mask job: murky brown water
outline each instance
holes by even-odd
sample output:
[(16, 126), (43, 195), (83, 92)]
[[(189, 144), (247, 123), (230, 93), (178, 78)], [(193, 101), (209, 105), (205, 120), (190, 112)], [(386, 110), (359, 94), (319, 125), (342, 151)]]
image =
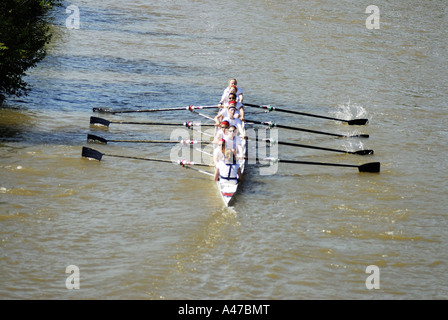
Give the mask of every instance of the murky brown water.
[[(380, 30), (368, 30), (365, 25), (367, 4), (356, 1), (198, 1), (136, 1), (132, 4), (121, 1), (71, 1), (80, 8), (80, 30), (67, 30), (65, 8), (59, 8), (55, 19), (57, 33), (48, 56), (27, 78), (34, 90), (27, 97), (6, 100), (6, 106), (0, 109), (0, 185), (1, 267), (0, 297), (4, 299), (416, 299), (445, 299), (447, 295), (447, 150), (447, 18), (445, 2), (375, 1), (380, 10)], [(381, 174), (358, 173), (357, 169), (281, 164), (276, 175), (261, 175), (258, 167), (249, 168), (234, 207), (224, 210), (213, 183), (207, 176), (169, 164), (105, 157), (101, 163), (80, 158), (88, 132), (110, 139), (169, 139), (173, 127), (113, 125), (107, 130), (88, 126), (93, 107), (133, 109), (216, 104), (230, 77), (236, 77), (247, 102), (342, 118), (369, 117), (368, 126), (348, 126), (342, 123), (273, 112), (265, 115), (256, 109), (246, 109), (251, 118), (340, 134), (367, 133), (370, 139), (344, 139), (279, 129), (279, 140), (345, 150), (374, 149), (374, 156), (360, 156), (283, 146), (278, 149), (281, 158), (321, 162), (358, 164), (381, 161)], [(111, 143), (92, 147), (107, 153), (145, 157), (169, 158), (171, 145)], [(204, 120), (186, 111), (168, 113), (105, 115), (108, 120), (171, 121)], [(80, 290), (67, 290), (65, 269), (71, 264), (80, 267)], [(380, 289), (366, 289), (368, 265), (380, 267)]]

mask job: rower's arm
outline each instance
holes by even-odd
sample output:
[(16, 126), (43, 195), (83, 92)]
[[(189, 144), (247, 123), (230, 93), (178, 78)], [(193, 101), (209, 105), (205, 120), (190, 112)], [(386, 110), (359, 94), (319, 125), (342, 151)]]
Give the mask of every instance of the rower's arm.
[(245, 119), (244, 114), (245, 116), (244, 108), (242, 105), (239, 110), (240, 117), (239, 115), (239, 117), (241, 121), (245, 121)]
[(215, 167), (214, 181), (218, 181), (219, 177), (219, 169)]
[(242, 145), (238, 145), (237, 147), (238, 149), (237, 154), (239, 159), (243, 159), (245, 155), (244, 154), (243, 150)]
[(239, 134), (241, 137), (245, 137), (246, 136), (245, 131), (245, 129), (241, 126), (243, 125), (238, 124), (238, 130)]
[(219, 125), (220, 124), (220, 120), (222, 117), (223, 116), (218, 113), (219, 114), (215, 116), (214, 119), (216, 125)]

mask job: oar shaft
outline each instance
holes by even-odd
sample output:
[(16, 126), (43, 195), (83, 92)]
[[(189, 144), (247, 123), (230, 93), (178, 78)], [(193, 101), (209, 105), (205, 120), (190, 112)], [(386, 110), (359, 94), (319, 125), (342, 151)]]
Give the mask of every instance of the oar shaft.
[[(139, 160), (150, 161), (158, 162), (171, 163), (176, 163), (175, 161), (165, 159), (149, 158), (138, 157), (130, 156), (126, 156), (111, 154), (106, 154), (106, 153), (102, 155), (113, 157), (123, 158)], [(178, 160), (177, 163), (182, 166), (190, 165), (199, 166), (210, 167), (214, 167), (214, 165), (210, 165), (202, 163), (197, 163), (189, 161), (183, 160)]]
[(188, 140), (175, 141), (167, 140), (107, 140), (107, 142), (113, 142), (132, 143), (153, 143), (158, 144), (156, 143), (163, 144), (184, 144), (186, 145), (203, 143), (201, 144), (210, 143), (212, 142), (208, 141)]
[(286, 163), (299, 164), (318, 165), (325, 166), (329, 166), (348, 167), (360, 167), (357, 165), (346, 164), (330, 163), (317, 162), (305, 161), (288, 160), (282, 159), (278, 159), (278, 162)]
[(325, 116), (312, 114), (308, 113), (295, 111), (283, 109), (277, 108), (274, 109), (281, 112), (293, 114), (306, 116), (318, 118), (330, 120), (334, 120), (344, 122), (348, 122), (349, 120), (340, 119), (332, 117)]
[(125, 110), (117, 110), (115, 111), (111, 109), (103, 108), (93, 108), (93, 112), (108, 113), (114, 114), (121, 113), (140, 113), (159, 112), (168, 111), (187, 110), (192, 111), (196, 109), (218, 108), (218, 106), (197, 106), (189, 105), (191, 106), (183, 107), (162, 108), (154, 109), (147, 109)]
[(277, 141), (273, 139), (263, 139), (263, 141), (265, 141), (270, 144), (274, 144), (276, 143), (280, 145), (285, 145), (289, 146), (306, 148), (313, 149), (342, 153), (360, 155), (371, 155), (375, 152), (372, 150), (366, 150), (366, 149), (355, 151), (349, 151), (329, 148), (316, 146), (306, 145), (294, 143), (289, 142)]
[(369, 121), (366, 119), (358, 119), (348, 120), (342, 119), (326, 116), (319, 115), (302, 112), (297, 111), (278, 108), (272, 106), (264, 105), (260, 105), (250, 104), (244, 103), (245, 106), (254, 107), (260, 108), (268, 110), (268, 112), (273, 111), (277, 111), (292, 114), (307, 116), (312, 117), (338, 121), (347, 123), (350, 125), (363, 125), (367, 123)]
[(270, 127), (276, 127), (280, 128), (293, 130), (306, 132), (333, 136), (340, 137), (347, 137), (347, 136), (339, 134), (324, 132), (313, 130), (295, 127), (288, 126), (284, 125), (280, 125), (275, 123), (269, 122), (264, 122), (254, 121), (246, 119), (246, 122), (259, 124), (264, 125), (266, 125)]
[(103, 155), (105, 156), (121, 158), (134, 159), (139, 160), (152, 161), (159, 162), (172, 163), (172, 161), (170, 160), (161, 159), (151, 158), (136, 157), (130, 156), (126, 156), (111, 154), (104, 153)]
[[(170, 160), (166, 159), (148, 158), (129, 156), (127, 156), (112, 154), (103, 153), (94, 149), (87, 147), (83, 147), (82, 150), (82, 157), (94, 159), (101, 161), (102, 157), (102, 156), (106, 156), (119, 158), (134, 159), (138, 160), (151, 161), (169, 163), (176, 163), (175, 161)], [(203, 163), (197, 163), (185, 160), (177, 160), (177, 165), (178, 164), (182, 166), (190, 165), (193, 166), (214, 167), (214, 165), (211, 165)]]
[(301, 115), (325, 119), (343, 121), (348, 121), (346, 120), (333, 118), (333, 117), (324, 116), (318, 115), (302, 112), (291, 110), (283, 109), (271, 106), (250, 104), (244, 103), (245, 106), (256, 107), (264, 109), (266, 109), (269, 111), (277, 111), (292, 114)]
[[(350, 153), (350, 152), (342, 150), (328, 148), (315, 146), (299, 144), (295, 143), (279, 141), (276, 141), (276, 143), (280, 145), (284, 145), (298, 147), (314, 149), (321, 150), (336, 152), (345, 153)], [(270, 140), (266, 138), (267, 142), (270, 142)]]
[(347, 136), (340, 134), (331, 133), (319, 131), (309, 129), (293, 127), (284, 125), (280, 125), (276, 124), (275, 126), (279, 128), (287, 129), (292, 130), (300, 131), (310, 133), (314, 133), (319, 134), (332, 136), (339, 137), (347, 137)]
[(323, 166), (348, 167), (353, 167), (358, 168), (358, 171), (361, 172), (380, 173), (380, 162), (375, 162), (359, 165), (346, 164), (332, 163), (314, 162), (308, 161), (288, 160), (284, 159), (266, 158), (262, 160), (274, 162), (288, 163), (295, 164), (316, 165)]
[(97, 125), (109, 126), (111, 123), (114, 124), (123, 124), (144, 125), (149, 125), (170, 126), (185, 126), (189, 128), (196, 126), (216, 126), (213, 124), (204, 124), (191, 121), (190, 121), (183, 123), (175, 123), (153, 122), (145, 122), (123, 121), (112, 121), (92, 116), (91, 118), (90, 116), (90, 124)]
[(134, 143), (150, 143), (171, 144), (177, 144), (179, 143), (184, 145), (203, 144), (208, 144), (212, 142), (210, 141), (203, 141), (197, 140), (183, 139), (179, 141), (165, 140), (122, 140), (118, 139), (112, 140), (108, 140), (104, 138), (92, 134), (88, 134), (87, 137), (87, 142), (97, 142), (101, 143), (106, 144), (109, 142), (113, 142)]
[(180, 123), (171, 123), (153, 122), (142, 122), (124, 121), (110, 121), (110, 123), (115, 124), (124, 124), (143, 125), (151, 125), (170, 126), (180, 126), (184, 124)]

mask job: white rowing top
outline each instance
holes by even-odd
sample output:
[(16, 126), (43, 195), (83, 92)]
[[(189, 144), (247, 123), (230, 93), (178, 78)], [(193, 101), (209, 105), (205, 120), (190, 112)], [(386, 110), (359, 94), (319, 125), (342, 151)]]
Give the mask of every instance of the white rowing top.
[(219, 177), (221, 182), (223, 181), (236, 184), (237, 182), (238, 174), (238, 170), (240, 166), (239, 163), (233, 164), (227, 164), (223, 161), (219, 161), (216, 166), (219, 172)]

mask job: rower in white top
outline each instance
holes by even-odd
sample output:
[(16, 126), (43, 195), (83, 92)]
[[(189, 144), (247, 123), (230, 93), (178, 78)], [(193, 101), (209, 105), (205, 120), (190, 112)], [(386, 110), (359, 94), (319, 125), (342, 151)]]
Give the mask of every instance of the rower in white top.
[(214, 148), (213, 154), (213, 158), (215, 167), (216, 167), (219, 161), (224, 161), (225, 159), (225, 139), (221, 139), (217, 142), (217, 146), (218, 147)]
[(226, 143), (226, 147), (230, 150), (234, 157), (238, 160), (243, 160), (245, 155), (244, 156), (243, 145), (243, 141), (240, 136), (236, 135), (237, 128), (233, 125), (229, 127), (227, 135), (224, 135), (224, 139)]
[(216, 166), (215, 171), (215, 175), (214, 177), (215, 181), (218, 181), (236, 185), (241, 181), (242, 177), (241, 171), (239, 163), (231, 164), (227, 164), (223, 161), (219, 161)]
[(242, 121), (244, 121), (244, 107), (242, 103), (236, 101), (236, 95), (232, 93), (229, 96), (229, 101), (228, 103), (224, 103), (218, 113), (214, 119), (215, 123), (218, 124), (224, 119), (229, 117), (228, 113), (228, 109), (230, 105), (234, 105), (236, 109), (236, 111), (234, 115), (235, 118), (239, 118)]
[(229, 95), (230, 93), (234, 93), (236, 95), (237, 99), (238, 102), (243, 103), (243, 92), (241, 88), (237, 86), (237, 80), (233, 78), (229, 80), (229, 85), (224, 90), (221, 98), (220, 105), (223, 105), (224, 103), (229, 101)]
[(230, 103), (229, 105), (228, 112), (228, 117), (223, 119), (223, 121), (227, 121), (229, 124), (229, 126), (234, 126), (237, 128), (238, 132), (237, 131), (238, 135), (242, 138), (245, 138), (245, 131), (243, 122), (239, 119), (234, 117), (236, 110), (235, 104)]
[(216, 144), (220, 141), (218, 140), (224, 139), (225, 135), (227, 135), (227, 131), (229, 127), (229, 122), (225, 120), (215, 126), (219, 127), (219, 129), (217, 128), (213, 142), (214, 143)]

